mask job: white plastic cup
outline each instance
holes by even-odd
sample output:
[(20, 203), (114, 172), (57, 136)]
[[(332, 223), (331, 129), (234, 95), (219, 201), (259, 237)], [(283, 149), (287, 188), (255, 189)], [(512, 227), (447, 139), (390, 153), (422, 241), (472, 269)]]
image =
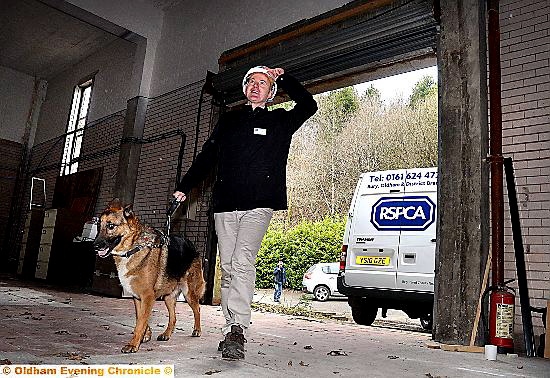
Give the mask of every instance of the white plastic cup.
[(495, 345), (485, 345), (484, 350), (485, 348), (485, 359), (490, 361), (494, 361), (497, 360), (497, 346)]

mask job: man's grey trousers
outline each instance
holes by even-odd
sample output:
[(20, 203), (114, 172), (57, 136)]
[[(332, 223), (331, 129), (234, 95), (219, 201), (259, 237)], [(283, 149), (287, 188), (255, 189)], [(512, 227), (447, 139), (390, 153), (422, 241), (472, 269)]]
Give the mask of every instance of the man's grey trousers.
[(262, 240), (266, 232), (273, 214), (273, 210), (268, 208), (258, 208), (253, 210), (214, 213), (215, 227), (218, 239), (218, 244), (222, 274), (221, 279), (221, 304), (226, 323), (222, 330), (224, 335), (230, 331), (232, 325), (239, 325), (245, 330), (249, 327), (251, 318), (251, 305), (254, 293), (256, 273), (255, 262)]

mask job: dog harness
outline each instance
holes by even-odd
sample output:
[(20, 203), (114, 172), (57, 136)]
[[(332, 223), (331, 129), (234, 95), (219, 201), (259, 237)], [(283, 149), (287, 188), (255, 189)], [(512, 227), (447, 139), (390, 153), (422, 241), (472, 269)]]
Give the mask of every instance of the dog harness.
[(137, 240), (137, 246), (128, 251), (122, 252), (111, 252), (110, 255), (128, 258), (134, 254), (145, 248), (160, 248), (168, 244), (168, 237), (161, 231), (151, 228), (147, 228)]

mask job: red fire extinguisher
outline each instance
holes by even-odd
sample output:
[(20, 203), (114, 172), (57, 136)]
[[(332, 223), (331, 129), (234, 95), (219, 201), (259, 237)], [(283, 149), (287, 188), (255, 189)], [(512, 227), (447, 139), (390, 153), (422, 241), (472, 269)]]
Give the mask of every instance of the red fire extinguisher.
[(511, 289), (505, 286), (503, 287), (495, 288), (490, 295), (489, 326), (489, 343), (505, 350), (513, 350), (513, 336), (514, 320), (515, 296)]

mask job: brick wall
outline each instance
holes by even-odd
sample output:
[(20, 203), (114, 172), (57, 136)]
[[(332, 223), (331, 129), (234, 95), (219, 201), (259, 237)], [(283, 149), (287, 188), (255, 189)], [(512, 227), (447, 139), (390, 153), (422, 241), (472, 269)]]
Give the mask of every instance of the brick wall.
[(0, 139), (0, 155), (2, 159), (0, 163), (0, 241), (0, 260), (4, 260), (7, 259), (7, 252), (4, 251), (5, 242), (5, 238), (7, 235), (7, 229), (14, 189), (15, 187), (18, 170), (21, 163), (22, 153), (23, 146), (19, 143), (3, 139)]
[[(546, 0), (503, 0), (500, 4), (503, 126), (503, 150), (505, 157), (513, 157), (523, 237), (526, 257), (528, 284), (531, 301), (531, 306), (546, 307), (546, 300), (550, 299), (550, 80), (549, 51), (550, 3)], [(505, 278), (515, 278), (516, 273), (511, 226), (506, 206), (505, 243)], [(521, 322), (519, 301), (517, 297), (516, 326), (516, 333), (521, 333)], [(541, 317), (536, 314), (534, 321), (536, 335), (543, 333)]]
[[(178, 135), (152, 143), (144, 144), (142, 148), (135, 195), (134, 208), (142, 220), (156, 227), (164, 227), (166, 219), (166, 209), (175, 187), (176, 173), (182, 138)], [(167, 132), (179, 129), (186, 134), (182, 164), (182, 174), (186, 172), (193, 160), (196, 130), (196, 123), (200, 94), (203, 83), (197, 82), (167, 93), (149, 100), (146, 116), (144, 138), (153, 138)], [(208, 225), (208, 212), (210, 193), (209, 188), (202, 188), (196, 219), (186, 219), (180, 210), (176, 213), (173, 220), (173, 231), (184, 234), (194, 242), (200, 252), (203, 256), (206, 248)], [(212, 109), (210, 96), (206, 95), (203, 98), (197, 146), (197, 152), (210, 134)]]
[(85, 159), (80, 162), (78, 170), (82, 171), (99, 167), (103, 167), (103, 172), (100, 189), (95, 209), (95, 214), (99, 214), (105, 209), (108, 202), (113, 199), (113, 189), (115, 184), (118, 165), (120, 146), (120, 142), (122, 137), (125, 119), (125, 110), (120, 111), (102, 119), (100, 122), (95, 123), (85, 130), (82, 147), (82, 152), (81, 156)]
[[(182, 140), (181, 135), (175, 135), (150, 143), (144, 143), (142, 147), (134, 205), (134, 209), (142, 221), (146, 222), (157, 228), (165, 225), (167, 205), (175, 186), (177, 164)], [(186, 134), (182, 164), (182, 173), (186, 172), (192, 162), (195, 143), (197, 112), (202, 82), (197, 82), (149, 100), (146, 116), (144, 139), (156, 138), (162, 134), (175, 130), (181, 130)], [(99, 167), (103, 167), (103, 176), (95, 211), (98, 215), (113, 197), (113, 189), (116, 179), (119, 148), (123, 130), (125, 110), (122, 110), (92, 123), (85, 129), (78, 171)], [(46, 208), (51, 207), (56, 179), (59, 175), (60, 165), (64, 144), (64, 135), (34, 146), (31, 152), (30, 163), (31, 175), (46, 180)], [(206, 249), (208, 229), (208, 211), (211, 191), (207, 184), (201, 188), (201, 194), (198, 200), (197, 216), (191, 220), (185, 218), (180, 210), (173, 219), (173, 232), (183, 233), (192, 240), (203, 255)], [(211, 96), (205, 95), (203, 99), (199, 132), (197, 142), (198, 152), (211, 131), (212, 117)], [(21, 201), (23, 205), (23, 221), (28, 207), (30, 184), (29, 179)]]
[[(112, 197), (112, 189), (115, 183), (119, 149), (124, 123), (125, 110), (122, 110), (87, 125), (84, 134), (78, 171), (82, 171), (99, 167), (103, 167), (103, 176), (96, 206), (96, 214), (102, 210)], [(42, 178), (46, 180), (46, 208), (51, 207), (56, 180), (59, 175), (62, 156), (65, 140), (64, 135), (39, 144), (32, 148), (30, 164), (31, 176)]]
[[(125, 109), (86, 125), (81, 150), (81, 156), (82, 160), (79, 164), (79, 171), (100, 167), (103, 167), (103, 175), (95, 211), (98, 215), (113, 196), (112, 191), (116, 178), (119, 149), (124, 123)], [(21, 216), (13, 226), (14, 231), (22, 229), (29, 208), (31, 177), (45, 179), (46, 193), (45, 209), (50, 208), (52, 203), (56, 180), (59, 175), (62, 156), (65, 140), (65, 135), (34, 145), (31, 151), (28, 180), (25, 184), (24, 190), (19, 197)], [(9, 253), (9, 260), (18, 259), (20, 240), (12, 240), (9, 245), (16, 246)], [(33, 202), (41, 203), (40, 188), (34, 191), (36, 197)], [(12, 235), (21, 235), (13, 231)]]

